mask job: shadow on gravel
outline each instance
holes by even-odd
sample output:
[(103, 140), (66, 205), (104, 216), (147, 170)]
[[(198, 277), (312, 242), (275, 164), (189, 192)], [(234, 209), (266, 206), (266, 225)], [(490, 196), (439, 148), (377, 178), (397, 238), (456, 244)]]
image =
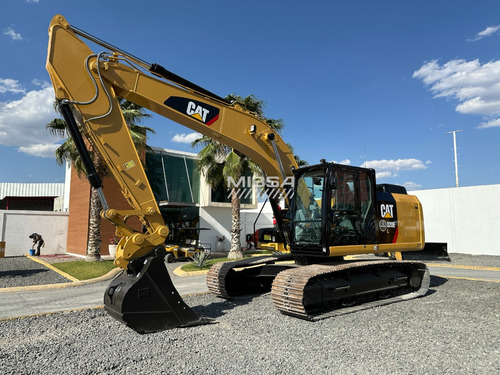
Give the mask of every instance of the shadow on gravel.
[(430, 287), (435, 287), (440, 286), (444, 284), (449, 280), (443, 277), (431, 275), (430, 280)]
[(28, 277), (41, 273), (45, 273), (50, 271), (47, 269), (17, 269), (19, 270), (0, 271), (0, 278), (7, 277)]
[(193, 306), (192, 309), (199, 315), (211, 318), (215, 318), (220, 317), (224, 315), (226, 311), (230, 310), (236, 307), (245, 305), (249, 303), (256, 297), (260, 296), (259, 294), (250, 295), (235, 297), (229, 300), (225, 299), (218, 299), (217, 302), (214, 302), (208, 305), (203, 305)]
[(436, 276), (431, 275), (430, 280), (430, 288), (428, 291), (426, 294), (426, 296), (432, 295), (432, 294), (436, 293), (436, 290), (431, 288), (436, 287), (438, 287), (445, 284), (448, 280), (448, 279), (442, 277)]

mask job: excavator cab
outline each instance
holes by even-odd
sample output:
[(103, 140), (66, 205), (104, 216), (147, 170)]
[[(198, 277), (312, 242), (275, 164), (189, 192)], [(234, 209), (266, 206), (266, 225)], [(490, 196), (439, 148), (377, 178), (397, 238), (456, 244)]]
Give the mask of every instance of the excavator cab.
[(297, 170), (295, 176), (295, 194), (292, 202), (291, 245), (294, 253), (306, 256), (330, 256), (329, 247), (354, 245), (375, 244), (377, 240), (375, 229), (375, 172), (370, 169), (341, 165), (333, 163), (323, 163)]

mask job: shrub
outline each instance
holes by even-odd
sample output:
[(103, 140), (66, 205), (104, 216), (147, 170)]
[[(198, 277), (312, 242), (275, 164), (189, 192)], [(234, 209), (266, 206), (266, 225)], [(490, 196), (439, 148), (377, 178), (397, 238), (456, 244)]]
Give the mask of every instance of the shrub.
[(190, 258), (198, 268), (206, 268), (209, 266), (208, 263), (210, 259), (210, 255), (207, 254), (203, 252), (197, 252)]

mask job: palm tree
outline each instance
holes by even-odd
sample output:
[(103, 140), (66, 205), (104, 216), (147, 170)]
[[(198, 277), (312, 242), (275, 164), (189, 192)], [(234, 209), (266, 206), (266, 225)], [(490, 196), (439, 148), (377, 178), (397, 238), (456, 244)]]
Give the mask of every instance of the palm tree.
[[(222, 182), (226, 186), (229, 176), (236, 182), (247, 171), (257, 174), (261, 173), (260, 168), (246, 156), (208, 137), (205, 136), (192, 142), (192, 147), (202, 146), (198, 156), (198, 169), (204, 176), (208, 184), (213, 188), (217, 188)], [(233, 259), (240, 259), (243, 255), (241, 250), (240, 235), (241, 230), (240, 207), (240, 198), (237, 193), (236, 189), (232, 189), (231, 194), (232, 219), (231, 234), (231, 245), (228, 258)], [(285, 125), (281, 119), (266, 119), (263, 115), (263, 110), (264, 102), (251, 95), (244, 98), (235, 94), (230, 94), (225, 99), (235, 103), (246, 110), (254, 113), (265, 121), (272, 129), (279, 133)]]
[[(221, 185), (227, 188), (227, 182), (229, 177), (236, 181), (249, 169), (253, 173), (261, 172), (257, 165), (244, 155), (237, 153), (227, 146), (208, 137), (203, 137), (192, 142), (193, 147), (201, 146), (202, 148), (198, 155), (197, 169), (203, 174), (208, 184), (214, 189)], [(231, 194), (232, 221), (231, 230), (231, 245), (228, 258), (233, 259), (238, 259), (243, 257), (240, 240), (241, 225), (240, 212), (240, 198), (235, 189), (231, 189)]]
[[(281, 131), (282, 131), (285, 125), (282, 119), (269, 119), (264, 117), (263, 110), (264, 105), (265, 107), (265, 102), (256, 98), (254, 95), (250, 95), (244, 98), (235, 94), (231, 94), (226, 97), (226, 100), (233, 101), (237, 103), (245, 109), (256, 114), (260, 117), (264, 119), (268, 126), (274, 131), (281, 135)], [(286, 143), (290, 150), (294, 156), (296, 162), (299, 167), (308, 165), (308, 162), (302, 159), (297, 155), (293, 153), (293, 148), (290, 143)]]
[[(45, 126), (52, 134), (61, 138), (66, 138), (64, 142), (55, 150), (56, 161), (60, 166), (67, 161), (73, 163), (79, 177), (83, 177), (85, 170), (82, 161), (73, 141), (69, 134), (65, 121), (59, 118), (55, 118)], [(137, 151), (141, 151), (147, 148), (146, 144), (148, 131), (154, 133), (154, 129), (137, 125), (144, 119), (152, 116), (144, 112), (143, 108), (136, 104), (124, 99), (119, 99), (120, 107)], [(95, 189), (91, 187), (89, 222), (89, 232), (87, 244), (87, 260), (91, 261), (100, 259), (100, 254), (101, 238), (100, 233), (102, 205)], [(101, 178), (108, 175), (107, 169), (96, 154), (90, 150), (90, 154), (97, 172)], [(58, 102), (54, 104), (55, 109), (58, 110)]]
[(286, 143), (288, 147), (292, 153), (296, 162), (299, 168), (300, 167), (301, 167), (309, 165), (309, 164), (307, 161), (300, 158), (299, 155), (295, 154), (294, 151), (294, 150), (290, 143)]

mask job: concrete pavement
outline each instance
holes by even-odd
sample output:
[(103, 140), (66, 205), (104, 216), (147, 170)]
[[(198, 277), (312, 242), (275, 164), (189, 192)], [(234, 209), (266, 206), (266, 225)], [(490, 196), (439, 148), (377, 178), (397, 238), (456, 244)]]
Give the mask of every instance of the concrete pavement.
[[(43, 285), (0, 289), (0, 320), (70, 310), (98, 307), (103, 307), (103, 296), (111, 275), (105, 280), (97, 280), (93, 282), (71, 282), (64, 284)], [(488, 282), (500, 283), (500, 267), (483, 267), (451, 264), (445, 263), (428, 263), (431, 275), (449, 278), (458, 278)], [(181, 277), (177, 275), (175, 271), (170, 271), (173, 283), (180, 295), (184, 296), (208, 292), (205, 280), (205, 274), (198, 274)]]
[(489, 267), (475, 266), (435, 263), (427, 263), (431, 275), (449, 278), (455, 278), (472, 280), (476, 281), (499, 282), (500, 284), (500, 267)]
[[(71, 283), (8, 288), (0, 289), (0, 320), (70, 310), (98, 307), (103, 307), (103, 298), (105, 290), (110, 280), (82, 283)], [(183, 296), (208, 292), (205, 280), (205, 274), (186, 277), (172, 276), (173, 283), (180, 295)]]

